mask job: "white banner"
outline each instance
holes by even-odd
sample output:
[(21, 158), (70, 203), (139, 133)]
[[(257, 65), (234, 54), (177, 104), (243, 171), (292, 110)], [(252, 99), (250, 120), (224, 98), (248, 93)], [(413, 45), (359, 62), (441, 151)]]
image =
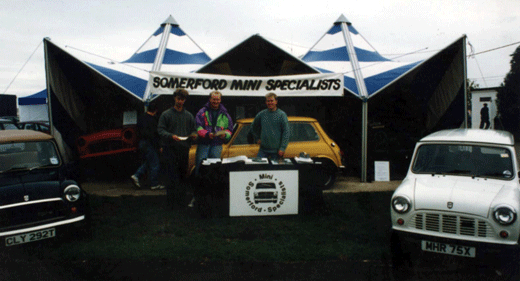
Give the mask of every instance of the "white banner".
[(298, 170), (268, 170), (264, 171), (253, 171), (229, 172), (230, 187), (230, 204), (229, 208), (230, 212), (230, 216), (266, 216), (279, 215), (298, 214)]
[(220, 91), (225, 96), (265, 96), (268, 92), (273, 92), (280, 96), (343, 96), (343, 74), (339, 73), (292, 75), (284, 76), (254, 77), (208, 74), (190, 73), (152, 72), (150, 74), (149, 86), (150, 84), (152, 96), (173, 94), (176, 89), (183, 88), (187, 90), (190, 95), (208, 95), (211, 91), (216, 90)]

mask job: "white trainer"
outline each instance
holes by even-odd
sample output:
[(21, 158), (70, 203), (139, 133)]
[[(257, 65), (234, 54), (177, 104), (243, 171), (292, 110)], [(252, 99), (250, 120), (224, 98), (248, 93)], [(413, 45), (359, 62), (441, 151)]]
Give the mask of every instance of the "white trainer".
[(139, 179), (134, 175), (132, 175), (131, 178), (132, 181), (135, 186), (139, 188), (140, 186)]

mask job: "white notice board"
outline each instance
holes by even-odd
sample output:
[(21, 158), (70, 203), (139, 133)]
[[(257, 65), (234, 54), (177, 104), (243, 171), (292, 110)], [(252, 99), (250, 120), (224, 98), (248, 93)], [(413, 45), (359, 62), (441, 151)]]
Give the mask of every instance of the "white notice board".
[(137, 111), (127, 111), (123, 112), (123, 125), (133, 125), (137, 124)]
[(375, 161), (374, 164), (374, 173), (375, 171), (374, 180), (377, 181), (390, 181), (389, 161)]
[(230, 184), (229, 188), (230, 192), (230, 199), (229, 204), (230, 216), (264, 216), (279, 215), (298, 214), (298, 189), (299, 187), (297, 170), (261, 170), (257, 171), (250, 171), (230, 172), (229, 176)]

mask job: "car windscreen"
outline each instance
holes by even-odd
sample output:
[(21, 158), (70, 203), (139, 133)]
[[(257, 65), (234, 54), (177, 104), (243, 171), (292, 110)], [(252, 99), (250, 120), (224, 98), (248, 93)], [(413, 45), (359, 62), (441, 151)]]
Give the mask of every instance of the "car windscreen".
[(34, 168), (58, 166), (60, 163), (59, 155), (53, 142), (49, 141), (37, 141), (33, 142), (20, 142), (0, 144), (0, 172), (15, 169), (22, 169), (26, 168), (30, 169)]
[[(304, 122), (290, 122), (289, 125), (290, 133), (290, 137), (289, 142), (317, 141), (319, 140), (319, 136), (316, 130), (312, 124)], [(256, 143), (253, 138), (251, 131), (251, 124), (244, 124), (240, 130), (238, 131), (233, 143), (235, 145), (252, 144)]]
[(415, 158), (412, 167), (413, 173), (442, 174), (446, 174), (466, 176), (489, 177), (504, 179), (509, 179), (513, 178), (513, 165), (512, 156), (510, 150), (506, 148), (471, 145), (441, 144), (422, 144), (417, 150)]
[(256, 189), (276, 189), (276, 187), (274, 183), (259, 183), (256, 185)]

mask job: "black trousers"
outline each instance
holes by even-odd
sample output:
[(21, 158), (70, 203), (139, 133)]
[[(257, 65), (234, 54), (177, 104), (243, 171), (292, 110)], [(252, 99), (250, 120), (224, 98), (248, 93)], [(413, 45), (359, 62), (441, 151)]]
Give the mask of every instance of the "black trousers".
[(488, 120), (481, 120), (480, 127), (480, 129), (488, 129), (490, 126), (490, 121)]
[(169, 146), (165, 146), (162, 154), (165, 165), (165, 170), (167, 182), (166, 183), (166, 188), (167, 206), (172, 207), (183, 207), (187, 205), (186, 194), (188, 182), (187, 181), (187, 172), (189, 156), (189, 148)]

